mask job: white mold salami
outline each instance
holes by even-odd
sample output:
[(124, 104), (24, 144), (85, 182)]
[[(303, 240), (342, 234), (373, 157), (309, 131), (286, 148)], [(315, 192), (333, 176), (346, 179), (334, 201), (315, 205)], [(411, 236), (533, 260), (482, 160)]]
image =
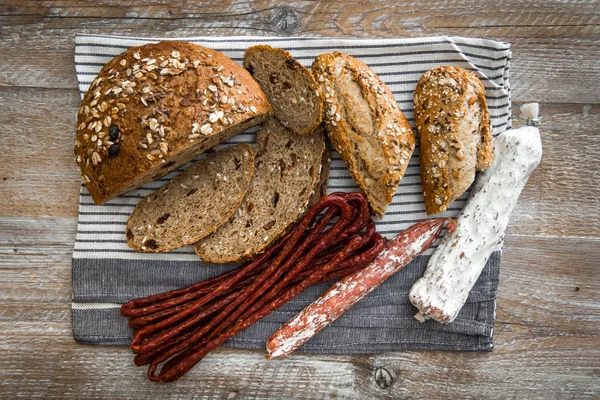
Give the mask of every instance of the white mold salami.
[(477, 177), (469, 199), (457, 220), (457, 229), (450, 234), (446, 234), (438, 247), (431, 257), (423, 277), (414, 284), (409, 294), (410, 301), (419, 309), (419, 313), (414, 317), (422, 321), (430, 317), (442, 323), (452, 322), (460, 311), (492, 252), (501, 245), (510, 215), (516, 204), (520, 194), (530, 175), (541, 159), (542, 149), (537, 122), (537, 104), (532, 104), (521, 110), (526, 114), (533, 110), (532, 114), (527, 116), (529, 126), (505, 132), (494, 139), (495, 157), (493, 165)]

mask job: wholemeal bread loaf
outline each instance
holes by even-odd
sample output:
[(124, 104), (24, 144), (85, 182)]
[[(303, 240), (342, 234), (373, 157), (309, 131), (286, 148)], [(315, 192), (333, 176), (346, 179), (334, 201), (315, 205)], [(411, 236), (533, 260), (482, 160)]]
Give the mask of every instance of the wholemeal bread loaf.
[(238, 144), (207, 155), (155, 192), (140, 201), (128, 220), (126, 235), (129, 246), (137, 250), (148, 252), (165, 252), (194, 243), (213, 232), (230, 218), (239, 206), (248, 190), (254, 169), (254, 154), (249, 144)]
[(216, 232), (201, 240), (195, 246), (196, 253), (206, 262), (217, 263), (240, 262), (254, 257), (263, 251), (288, 231), (291, 226), (307, 209), (313, 191), (319, 190), (323, 155), (326, 150), (321, 128), (311, 135), (297, 135), (275, 119), (270, 119), (261, 127), (256, 136), (255, 153), (255, 171), (249, 191), (238, 209), (227, 223), (218, 228)]
[(486, 102), (484, 85), (473, 73), (458, 67), (441, 66), (428, 71), (421, 78), (414, 93), (415, 113), (415, 123), (420, 142), (420, 170), (426, 210), (429, 215), (445, 211), (450, 203), (462, 194), (474, 180), (476, 171), (488, 168), (493, 162), (493, 148), (489, 114)]
[(189, 43), (169, 41), (129, 49), (108, 62), (93, 81), (84, 97), (78, 116), (75, 146), (76, 161), (83, 179), (94, 201), (99, 204), (163, 175), (189, 161), (195, 156), (236, 134), (265, 120), (272, 110), (262, 90), (244, 69), (220, 52)]
[(287, 51), (265, 45), (258, 45), (247, 48), (244, 58), (244, 66), (259, 84), (273, 107), (275, 116), (281, 123), (297, 133), (303, 135), (312, 134), (321, 122), (323, 105), (318, 86), (310, 72), (294, 59)]
[(336, 52), (319, 55), (312, 65), (312, 72), (321, 88), (325, 98), (324, 116), (325, 126), (333, 145), (340, 154), (358, 185), (367, 197), (374, 212), (380, 216), (384, 214), (403, 176), (415, 146), (415, 139), (411, 127), (399, 108), (389, 88), (362, 62), (344, 54)]

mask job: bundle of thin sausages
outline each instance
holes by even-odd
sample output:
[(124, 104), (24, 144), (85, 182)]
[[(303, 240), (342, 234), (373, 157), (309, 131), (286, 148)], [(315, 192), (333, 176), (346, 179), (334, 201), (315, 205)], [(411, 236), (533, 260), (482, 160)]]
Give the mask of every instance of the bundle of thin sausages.
[[(298, 224), (276, 244), (256, 259), (235, 270), (209, 280), (180, 289), (128, 302), (121, 307), (121, 314), (129, 318), (129, 325), (136, 330), (130, 347), (136, 355), (134, 361), (137, 366), (149, 365), (148, 376), (151, 381), (171, 382), (180, 378), (211, 351), (252, 324), (284, 304), (312, 285), (352, 274), (370, 264), (384, 248), (385, 241), (375, 230), (365, 196), (359, 193), (335, 193), (323, 198), (313, 206)], [(337, 217), (336, 223), (329, 227), (329, 222)], [(162, 364), (162, 368), (157, 374), (157, 368)]]

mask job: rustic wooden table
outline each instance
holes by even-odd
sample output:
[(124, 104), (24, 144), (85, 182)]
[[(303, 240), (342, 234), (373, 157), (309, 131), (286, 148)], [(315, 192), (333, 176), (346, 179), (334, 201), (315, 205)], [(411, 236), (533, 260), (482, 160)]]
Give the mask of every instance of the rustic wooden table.
[[(144, 1), (129, 5), (124, 1), (6, 1), (0, 2), (0, 351), (0, 397), (89, 398), (177, 397), (238, 398), (400, 398), (471, 397), (475, 398), (550, 397), (598, 398), (600, 394), (600, 92), (600, 8), (597, 0), (528, 2), (524, 1), (442, 1), (434, 4), (405, 1), (363, 1), (354, 6), (343, 1), (306, 1), (279, 5), (273, 1), (218, 1), (194, 5), (181, 1)], [(512, 42), (514, 55), (511, 70), (515, 126), (522, 124), (517, 106), (526, 101), (541, 101), (544, 158), (521, 196), (506, 237), (495, 329), (495, 349), (492, 353), (412, 352), (354, 356), (297, 355), (281, 361), (264, 361), (262, 352), (216, 350), (181, 381), (168, 385), (156, 385), (145, 379), (145, 369), (135, 369), (127, 347), (82, 346), (74, 342), (71, 330), (71, 255), (76, 227), (79, 180), (72, 153), (75, 115), (80, 101), (73, 63), (74, 37), (77, 32), (146, 36), (244, 35), (296, 35), (350, 37), (400, 37), (445, 34), (495, 38)]]

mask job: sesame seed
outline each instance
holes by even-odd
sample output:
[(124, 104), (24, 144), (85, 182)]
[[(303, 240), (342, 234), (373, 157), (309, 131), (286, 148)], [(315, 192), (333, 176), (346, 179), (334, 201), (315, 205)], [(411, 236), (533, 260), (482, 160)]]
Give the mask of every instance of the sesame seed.
[(193, 134), (188, 135), (188, 139), (193, 140), (199, 137), (200, 135), (195, 133)]
[(177, 51), (172, 51), (171, 56), (174, 58), (178, 58), (180, 57), (180, 53)]
[(147, 133), (146, 136), (146, 137), (148, 144), (152, 144), (153, 143), (153, 139), (151, 133)]
[(126, 59), (122, 59), (120, 62), (121, 67), (122, 66), (126, 66), (127, 62), (127, 61)]
[(146, 156), (149, 160), (154, 161), (155, 159), (155, 157), (151, 154), (147, 154)]
[(215, 92), (217, 91), (217, 87), (214, 85), (209, 85), (208, 88), (211, 92)]
[(217, 68), (217, 72), (220, 72), (224, 70), (224, 66), (220, 65), (222, 66), (220, 66)]
[(138, 53), (134, 53), (133, 57), (137, 60), (140, 60), (140, 54)]
[(257, 110), (255, 106), (252, 105), (249, 107), (252, 112), (256, 114), (257, 112)]

